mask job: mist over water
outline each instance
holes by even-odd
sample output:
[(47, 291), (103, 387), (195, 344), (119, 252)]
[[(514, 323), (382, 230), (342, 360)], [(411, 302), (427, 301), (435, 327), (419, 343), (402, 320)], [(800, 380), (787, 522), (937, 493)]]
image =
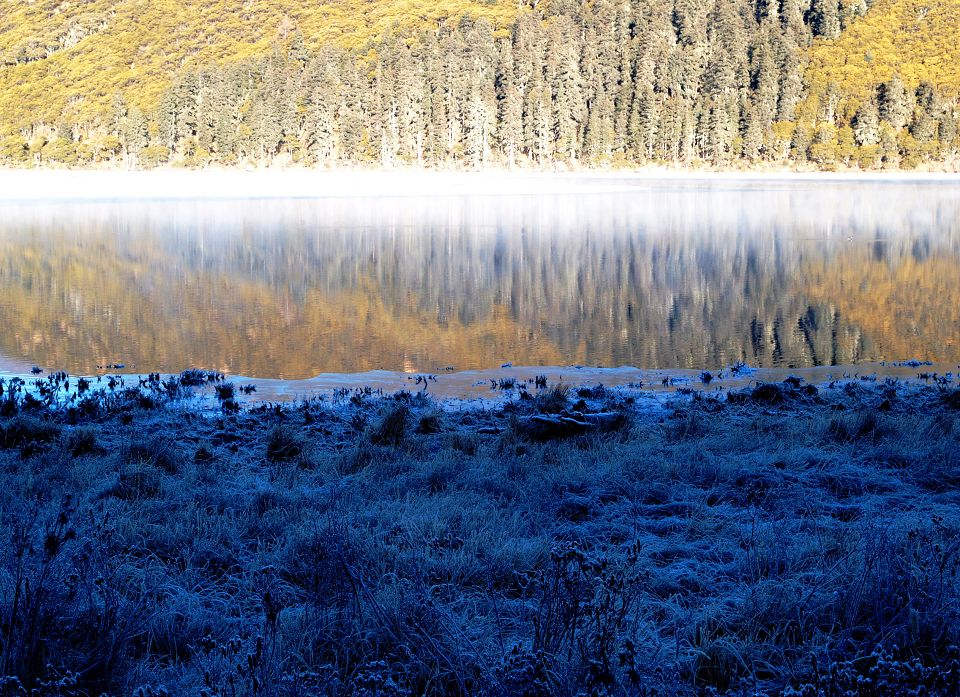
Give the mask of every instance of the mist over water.
[(174, 372), (193, 366), (255, 377), (305, 378), (324, 372), (355, 372), (376, 369), (435, 372), (449, 365), (461, 370), (515, 364), (631, 365), (641, 368), (715, 368), (740, 360), (759, 367), (802, 367), (905, 358), (960, 361), (960, 192), (954, 183), (799, 181), (586, 179), (560, 193), (208, 201), (201, 200), (0, 203), (0, 352), (5, 360), (88, 374), (104, 363), (123, 362), (130, 370)]

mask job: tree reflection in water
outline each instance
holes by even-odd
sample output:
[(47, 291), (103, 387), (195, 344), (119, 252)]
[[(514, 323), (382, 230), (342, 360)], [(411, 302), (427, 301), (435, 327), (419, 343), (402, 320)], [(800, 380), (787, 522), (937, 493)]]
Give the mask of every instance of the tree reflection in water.
[(202, 201), (0, 205), (0, 354), (82, 374), (109, 360), (123, 360), (132, 370), (171, 372), (194, 366), (257, 377), (306, 378), (322, 372), (488, 368), (501, 363), (710, 368), (741, 360), (753, 365), (795, 367), (914, 357), (945, 361), (960, 360), (960, 194), (949, 184), (801, 182), (633, 182), (627, 191), (563, 195), (206, 202)]

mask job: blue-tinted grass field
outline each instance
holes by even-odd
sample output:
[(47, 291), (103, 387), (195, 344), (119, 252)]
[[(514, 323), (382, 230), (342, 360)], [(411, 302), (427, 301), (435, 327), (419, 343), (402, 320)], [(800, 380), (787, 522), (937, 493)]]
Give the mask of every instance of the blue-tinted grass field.
[[(55, 375), (45, 396), (15, 380), (5, 382), (0, 414), (0, 695), (718, 695), (955, 695), (960, 687), (957, 641), (960, 475), (960, 393), (952, 387), (851, 379), (817, 387), (797, 378), (713, 395), (703, 385), (670, 395), (540, 382), (486, 407), (453, 408), (420, 392), (377, 396), (358, 389), (303, 403), (237, 405), (234, 385), (198, 372), (114, 390)], [(207, 376), (216, 383), (219, 408), (199, 407), (189, 394)]]

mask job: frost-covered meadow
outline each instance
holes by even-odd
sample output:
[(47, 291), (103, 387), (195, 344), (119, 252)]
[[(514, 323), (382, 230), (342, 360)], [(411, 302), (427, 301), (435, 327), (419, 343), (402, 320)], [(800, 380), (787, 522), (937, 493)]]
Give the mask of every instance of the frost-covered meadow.
[(2, 695), (685, 695), (956, 695), (960, 687), (957, 565), (960, 558), (960, 395), (949, 388), (853, 380), (817, 388), (797, 380), (748, 388), (718, 397), (694, 391), (654, 398), (640, 391), (543, 386), (489, 407), (457, 410), (408, 391), (377, 399), (358, 390), (300, 404), (239, 406), (221, 384), (223, 409), (199, 411), (182, 386), (152, 380), (139, 388), (85, 395), (55, 410), (8, 382), (0, 405), (0, 691)]

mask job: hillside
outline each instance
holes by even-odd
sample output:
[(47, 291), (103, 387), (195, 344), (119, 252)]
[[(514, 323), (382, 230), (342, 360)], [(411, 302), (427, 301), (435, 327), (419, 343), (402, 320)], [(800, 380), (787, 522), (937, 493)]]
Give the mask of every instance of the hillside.
[(391, 33), (434, 27), (445, 22), (455, 24), (464, 15), (485, 19), (498, 28), (512, 22), (518, 3), (508, 0), (330, 0), (314, 3), (296, 3), (283, 0), (247, 0), (242, 3), (229, 0), (89, 0), (81, 2), (6, 0), (0, 18), (0, 126), (24, 127), (39, 121), (51, 123), (63, 120), (85, 122), (109, 113), (114, 93), (121, 92), (128, 103), (146, 110), (155, 107), (162, 91), (169, 86), (174, 72), (206, 65), (228, 63), (268, 53), (273, 42), (297, 27), (311, 49), (331, 42), (356, 50)]
[(958, 126), (960, 0), (887, 0), (847, 2), (832, 0), (786, 0), (778, 5), (745, 0), (594, 0), (426, 2), (422, 0), (351, 1), (298, 5), (278, 0), (160, 2), (97, 0), (77, 4), (15, 0), (0, 21), (0, 162), (22, 166), (256, 166), (477, 168), (495, 166), (553, 169), (657, 165), (728, 168), (765, 166), (831, 169), (960, 168), (960, 130)]
[(909, 87), (916, 88), (921, 82), (928, 82), (953, 95), (960, 91), (960, 44), (957, 40), (960, 32), (960, 0), (878, 0), (866, 15), (853, 21), (837, 38), (816, 42), (811, 51), (808, 80), (813, 85), (826, 85), (832, 81), (854, 100), (861, 102), (871, 96), (874, 87), (898, 74)]

